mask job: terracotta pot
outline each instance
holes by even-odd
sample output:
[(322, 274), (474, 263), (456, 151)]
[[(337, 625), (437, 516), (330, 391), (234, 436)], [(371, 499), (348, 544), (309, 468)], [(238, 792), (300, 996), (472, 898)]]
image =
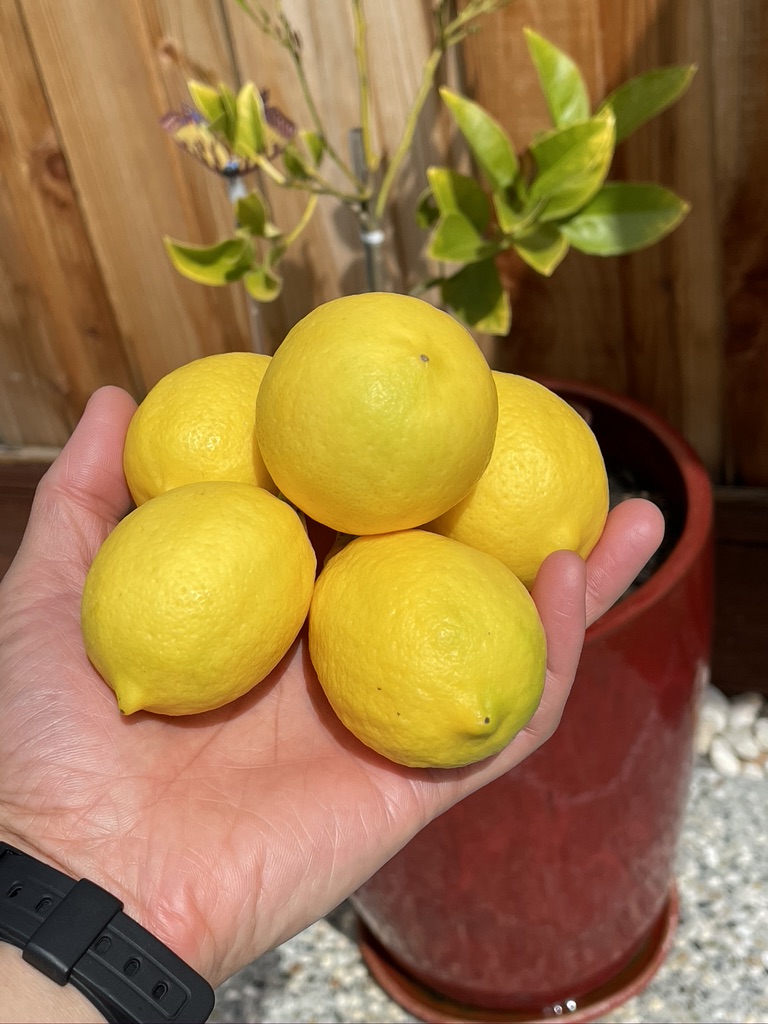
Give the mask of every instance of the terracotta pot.
[(512, 771), (431, 823), (356, 893), (352, 900), (361, 923), (361, 947), (367, 964), (383, 988), (414, 1015), (430, 1021), (593, 1020), (640, 990), (665, 958), (677, 919), (674, 860), (689, 788), (698, 699), (709, 668), (712, 601), (712, 494), (707, 473), (687, 443), (655, 414), (635, 402), (594, 387), (545, 382), (565, 398), (588, 408), (609, 469), (630, 466), (640, 486), (659, 499), (667, 519), (668, 554), (652, 575), (590, 628), (573, 691), (557, 733), (546, 745)]

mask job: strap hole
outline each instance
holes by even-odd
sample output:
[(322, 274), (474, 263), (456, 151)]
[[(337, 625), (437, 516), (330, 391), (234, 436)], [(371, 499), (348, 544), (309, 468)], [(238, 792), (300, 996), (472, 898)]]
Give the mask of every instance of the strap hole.
[(164, 982), (160, 982), (153, 988), (152, 993), (153, 998), (157, 1001), (160, 1002), (169, 991), (168, 985)]
[(107, 953), (112, 944), (111, 940), (108, 936), (104, 935), (96, 941), (94, 948), (96, 953), (103, 955)]
[(141, 966), (141, 962), (138, 958), (132, 957), (125, 964), (123, 968), (124, 974), (129, 977), (134, 976), (139, 970)]
[(17, 883), (11, 886), (6, 893), (6, 897), (10, 899), (17, 897), (21, 893), (23, 886)]
[(41, 914), (46, 912), (51, 906), (53, 902), (53, 898), (49, 896), (45, 896), (40, 899), (35, 908), (36, 912)]

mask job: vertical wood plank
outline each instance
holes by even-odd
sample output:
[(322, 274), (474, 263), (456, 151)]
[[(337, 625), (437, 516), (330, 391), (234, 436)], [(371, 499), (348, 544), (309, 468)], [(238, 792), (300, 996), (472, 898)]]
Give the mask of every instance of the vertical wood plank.
[(69, 169), (51, 118), (17, 4), (0, 4), (0, 445), (58, 445), (63, 443), (93, 390), (101, 384), (112, 383), (131, 388), (134, 382), (122, 350), (118, 330), (70, 178)]
[(768, 261), (768, 195), (765, 184), (768, 143), (764, 127), (768, 118), (768, 67), (765, 56), (768, 45), (768, 11), (762, 0), (739, 0), (726, 6), (713, 4), (713, 48), (717, 87), (715, 107), (723, 134), (718, 150), (719, 194), (722, 223), (724, 276), (723, 284), (726, 307), (726, 382), (727, 394), (726, 427), (728, 439), (727, 480), (739, 484), (768, 485)]
[(129, 358), (147, 388), (170, 369), (197, 356), (245, 345), (239, 318), (224, 319), (221, 301), (214, 301), (209, 290), (179, 277), (167, 259), (161, 240), (164, 232), (183, 239), (195, 239), (195, 209), (184, 189), (184, 173), (179, 164), (183, 156), (156, 127), (167, 103), (158, 75), (140, 0), (116, 0), (108, 4), (93, 0), (20, 0), (38, 64), (76, 186), (82, 198), (82, 207)]

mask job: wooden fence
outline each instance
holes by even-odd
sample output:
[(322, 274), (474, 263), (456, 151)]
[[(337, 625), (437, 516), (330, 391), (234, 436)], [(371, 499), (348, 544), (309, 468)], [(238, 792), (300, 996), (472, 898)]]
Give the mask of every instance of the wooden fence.
[[(115, 382), (140, 397), (165, 371), (201, 355), (255, 344), (248, 304), (240, 287), (209, 289), (180, 278), (167, 262), (161, 236), (210, 243), (231, 231), (232, 213), (221, 180), (181, 152), (158, 126), (162, 114), (183, 104), (188, 76), (236, 84), (251, 78), (295, 121), (306, 123), (305, 108), (285, 55), (263, 37), (232, 0), (0, 0), (0, 446), (7, 451), (62, 444), (96, 386)], [(527, 23), (570, 52), (584, 68), (596, 101), (627, 76), (659, 64), (696, 62), (700, 70), (683, 101), (621, 146), (616, 174), (666, 184), (691, 200), (694, 209), (682, 227), (661, 245), (635, 256), (602, 260), (570, 254), (551, 280), (542, 280), (512, 261), (504, 268), (516, 317), (510, 337), (486, 349), (497, 367), (591, 380), (634, 395), (657, 409), (685, 432), (718, 481), (768, 485), (768, 190), (764, 181), (768, 143), (768, 4), (753, 0), (516, 0), (468, 41), (444, 73), (497, 115), (522, 149), (547, 120), (520, 32)], [(291, 324), (318, 302), (364, 285), (353, 217), (331, 201), (323, 202), (287, 268), (284, 293), (275, 304), (259, 307), (257, 330), (266, 346), (273, 349)], [(396, 141), (430, 47), (431, 0), (367, 0), (376, 132), (390, 152)], [(350, 0), (284, 0), (284, 8), (302, 37), (310, 82), (335, 144), (342, 150), (357, 119)], [(393, 287), (408, 287), (422, 273), (424, 234), (414, 225), (413, 206), (429, 163), (464, 159), (435, 98), (425, 108), (416, 147), (399, 183), (387, 227)], [(302, 201), (294, 193), (271, 192), (275, 220), (288, 227), (298, 218)]]

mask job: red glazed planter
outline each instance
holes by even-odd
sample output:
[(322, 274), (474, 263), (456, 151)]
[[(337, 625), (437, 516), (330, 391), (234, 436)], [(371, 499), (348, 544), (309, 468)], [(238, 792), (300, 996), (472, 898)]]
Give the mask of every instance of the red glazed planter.
[(663, 505), (671, 551), (652, 575), (589, 629), (573, 692), (556, 735), (521, 765), (432, 822), (352, 897), (360, 923), (361, 950), (372, 974), (387, 992), (413, 1014), (427, 1021), (494, 1021), (593, 1020), (644, 988), (667, 954), (677, 920), (674, 860), (690, 783), (696, 712), (710, 657), (712, 598), (712, 497), (709, 476), (688, 444), (654, 413), (635, 402), (594, 387), (545, 382), (565, 398), (588, 409), (609, 469), (630, 466), (638, 482)]

